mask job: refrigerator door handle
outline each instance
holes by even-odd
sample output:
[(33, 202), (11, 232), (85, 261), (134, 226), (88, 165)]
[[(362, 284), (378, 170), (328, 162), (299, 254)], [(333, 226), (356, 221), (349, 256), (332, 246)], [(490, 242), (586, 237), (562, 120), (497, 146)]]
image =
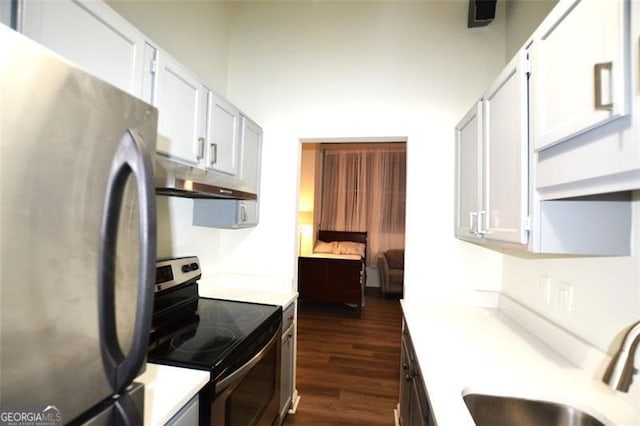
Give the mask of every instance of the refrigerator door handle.
[[(135, 130), (128, 129), (122, 138), (113, 158), (108, 180), (101, 232), (101, 244), (98, 269), (98, 304), (100, 340), (102, 360), (106, 376), (114, 391), (120, 393), (128, 386), (139, 373), (146, 357), (153, 304), (153, 287), (155, 280), (156, 240), (156, 223), (155, 194), (151, 158), (145, 149), (145, 142)], [(115, 270), (116, 250), (120, 212), (127, 180), (130, 175), (134, 176), (137, 187), (139, 210), (139, 259), (138, 284), (135, 319), (131, 347), (128, 354), (123, 354), (118, 339), (116, 325), (115, 284)]]

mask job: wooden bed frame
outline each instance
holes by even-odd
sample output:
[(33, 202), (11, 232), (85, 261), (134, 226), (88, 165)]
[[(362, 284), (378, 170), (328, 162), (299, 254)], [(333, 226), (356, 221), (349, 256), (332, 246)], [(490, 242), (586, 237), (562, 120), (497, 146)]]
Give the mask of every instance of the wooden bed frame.
[(361, 314), (363, 296), (362, 292), (366, 278), (366, 267), (365, 269), (367, 236), (367, 232), (318, 231), (318, 240), (327, 242), (336, 241), (353, 241), (365, 244), (365, 257), (360, 260), (337, 259), (314, 257), (298, 257), (298, 280), (299, 298), (302, 303), (330, 303), (355, 305), (358, 314)]

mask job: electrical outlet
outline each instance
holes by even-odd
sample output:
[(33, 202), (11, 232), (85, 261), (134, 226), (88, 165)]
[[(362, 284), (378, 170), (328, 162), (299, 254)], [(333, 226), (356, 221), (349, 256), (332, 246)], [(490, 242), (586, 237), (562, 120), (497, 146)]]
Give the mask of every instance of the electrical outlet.
[(568, 283), (562, 282), (559, 287), (559, 308), (563, 311), (567, 313), (571, 313), (573, 309), (573, 294), (574, 290), (572, 285)]
[(538, 290), (539, 296), (542, 301), (546, 304), (550, 303), (551, 284), (551, 280), (548, 276), (542, 275), (539, 277)]

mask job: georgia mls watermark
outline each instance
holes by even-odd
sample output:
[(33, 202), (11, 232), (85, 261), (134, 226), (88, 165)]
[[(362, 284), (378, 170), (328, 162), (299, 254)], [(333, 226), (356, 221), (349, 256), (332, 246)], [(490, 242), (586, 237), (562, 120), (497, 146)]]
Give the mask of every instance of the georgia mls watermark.
[(0, 426), (61, 426), (63, 423), (63, 418), (59, 409), (52, 404), (47, 406), (0, 406)]

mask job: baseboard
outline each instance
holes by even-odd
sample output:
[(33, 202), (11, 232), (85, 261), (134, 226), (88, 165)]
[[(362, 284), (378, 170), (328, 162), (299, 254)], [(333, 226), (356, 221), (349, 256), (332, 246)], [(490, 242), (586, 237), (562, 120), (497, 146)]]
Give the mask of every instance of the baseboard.
[(290, 414), (294, 415), (296, 412), (301, 398), (297, 390), (294, 390), (292, 397), (292, 400), (291, 407), (288, 412), (288, 414)]

